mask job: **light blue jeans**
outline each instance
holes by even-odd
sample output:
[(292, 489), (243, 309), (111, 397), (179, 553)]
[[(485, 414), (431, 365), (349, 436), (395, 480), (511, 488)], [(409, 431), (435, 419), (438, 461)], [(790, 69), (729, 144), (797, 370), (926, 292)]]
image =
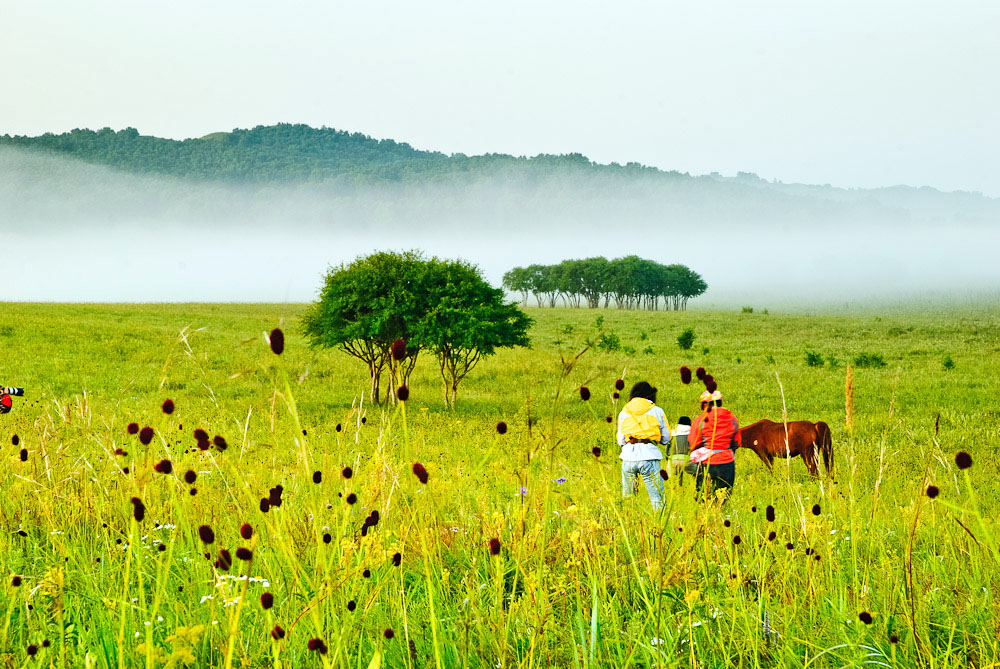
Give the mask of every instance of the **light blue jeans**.
[(662, 506), (662, 481), (660, 475), (660, 460), (626, 461), (622, 460), (622, 469), (623, 499), (632, 496), (634, 479), (636, 475), (641, 476), (645, 484), (653, 510), (659, 510)]

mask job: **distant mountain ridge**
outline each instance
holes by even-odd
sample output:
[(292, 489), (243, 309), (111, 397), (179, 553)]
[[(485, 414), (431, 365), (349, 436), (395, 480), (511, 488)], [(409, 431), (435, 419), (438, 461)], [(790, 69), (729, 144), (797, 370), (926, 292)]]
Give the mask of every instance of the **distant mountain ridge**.
[(176, 140), (141, 135), (134, 127), (115, 132), (109, 128), (36, 136), (0, 136), (0, 149), (7, 147), (36, 154), (65, 157), (132, 175), (261, 187), (293, 184), (343, 193), (362, 187), (420, 189), (427, 187), (460, 187), (460, 192), (484, 193), (483, 189), (498, 187), (521, 198), (551, 201), (553, 208), (582, 199), (609, 208), (627, 208), (640, 199), (651, 202), (661, 211), (695, 211), (715, 207), (725, 219), (751, 214), (774, 221), (802, 211), (815, 219), (836, 216), (853, 220), (873, 215), (934, 223), (958, 221), (994, 224), (1000, 221), (1000, 199), (963, 191), (947, 193), (928, 187), (898, 186), (864, 189), (767, 181), (750, 172), (727, 178), (716, 173), (698, 176), (631, 163), (598, 164), (579, 153), (517, 157), (505, 154), (463, 155), (421, 150), (399, 141), (375, 139), (365, 134), (299, 124), (279, 124), (209, 134), (200, 138)]

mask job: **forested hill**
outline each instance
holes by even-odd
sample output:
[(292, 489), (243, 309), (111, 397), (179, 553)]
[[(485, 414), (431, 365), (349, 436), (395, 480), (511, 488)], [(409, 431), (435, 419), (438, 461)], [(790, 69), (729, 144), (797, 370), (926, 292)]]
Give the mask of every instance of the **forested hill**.
[[(767, 181), (750, 172), (727, 178), (715, 173), (697, 176), (630, 163), (597, 164), (579, 153), (522, 157), (500, 154), (473, 156), (418, 150), (405, 143), (375, 139), (363, 134), (297, 124), (281, 124), (214, 133), (198, 139), (174, 140), (141, 135), (133, 128), (116, 132), (107, 128), (37, 136), (0, 136), (0, 151), (8, 147), (21, 153), (72, 158), (71, 163), (99, 165), (123, 174), (141, 177), (170, 177), (177, 180), (263, 186), (287, 184), (311, 185), (324, 192), (341, 193), (364, 187), (444, 187), (451, 197), (471, 197), (480, 203), (493, 197), (499, 203), (531, 199), (560, 211), (585, 199), (587, 212), (605, 206), (635, 219), (637, 202), (648, 204), (657, 215), (671, 210), (675, 218), (733, 220), (756, 216), (758, 220), (828, 219), (869, 220), (887, 217), (894, 220), (956, 221), (996, 223), (1000, 218), (1000, 200), (968, 192), (945, 193), (932, 188), (903, 186), (869, 189), (854, 189)], [(66, 187), (58, 175), (37, 165), (22, 175), (21, 187), (58, 189)]]
[(522, 171), (537, 174), (581, 170), (656, 174), (683, 177), (677, 173), (665, 173), (636, 164), (608, 166), (596, 165), (580, 154), (521, 158), (500, 154), (478, 156), (452, 155), (415, 149), (408, 144), (389, 140), (377, 140), (363, 134), (304, 125), (281, 124), (216, 133), (200, 138), (181, 141), (141, 135), (133, 128), (116, 132), (108, 128), (96, 131), (79, 129), (63, 134), (47, 134), (36, 137), (0, 135), (0, 145), (46, 151), (136, 174), (167, 175), (184, 178), (267, 182), (338, 181), (360, 183), (399, 182), (465, 175), (474, 176)]

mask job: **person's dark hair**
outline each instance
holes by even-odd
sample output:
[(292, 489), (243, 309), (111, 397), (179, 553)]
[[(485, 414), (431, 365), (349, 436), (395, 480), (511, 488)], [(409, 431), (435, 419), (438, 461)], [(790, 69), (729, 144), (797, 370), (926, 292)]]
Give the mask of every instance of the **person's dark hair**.
[(643, 398), (655, 403), (656, 399), (657, 389), (647, 382), (643, 381), (637, 383), (631, 388), (630, 395), (630, 399), (638, 398)]
[(690, 426), (691, 424), (691, 419), (687, 416), (683, 416), (678, 419), (678, 424), (681, 425), (685, 425)]

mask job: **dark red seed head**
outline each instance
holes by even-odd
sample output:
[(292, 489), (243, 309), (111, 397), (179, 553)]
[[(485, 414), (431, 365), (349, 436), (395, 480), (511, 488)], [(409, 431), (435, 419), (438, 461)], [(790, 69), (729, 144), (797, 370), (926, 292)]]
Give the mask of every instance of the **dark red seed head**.
[(422, 464), (418, 463), (414, 463), (412, 467), (413, 474), (415, 475), (422, 484), (426, 484), (429, 478), (428, 473), (426, 469)]
[(682, 366), (680, 369), (680, 375), (682, 383), (686, 385), (691, 383), (692, 378), (692, 373), (690, 369), (686, 366)]
[(346, 502), (350, 505), (354, 505), (357, 501), (357, 497), (355, 493), (350, 493), (346, 498)]
[(127, 452), (120, 448), (116, 448), (118, 449), (115, 449), (114, 454), (117, 456), (128, 456)]
[(350, 600), (347, 605), (348, 610), (353, 612), (356, 608), (356, 603), (354, 600)]
[(776, 537), (776, 532), (772, 531), (768, 533), (767, 539), (769, 542), (773, 541)]
[(133, 506), (133, 515), (136, 521), (141, 522), (143, 521), (145, 515), (146, 509), (142, 501), (137, 497), (132, 497), (130, 501)]
[(158, 462), (154, 467), (155, 471), (162, 474), (170, 474), (172, 471), (172, 464), (170, 460), (165, 459)]
[(270, 507), (269, 501), (267, 497), (263, 497), (260, 501), (259, 507), (261, 512), (266, 513), (269, 511)]
[(342, 431), (342, 425), (339, 423), (338, 423), (335, 428), (338, 433)]
[(162, 404), (161, 408), (164, 413), (169, 415), (173, 413), (175, 406), (173, 400), (168, 398)]
[(393, 359), (398, 362), (402, 361), (407, 357), (406, 341), (402, 339), (396, 339), (391, 346), (391, 354)]
[(193, 470), (189, 470), (185, 472), (184, 479), (186, 483), (190, 485), (195, 483), (197, 478), (197, 473)]
[(662, 469), (661, 469), (659, 473), (661, 479), (665, 481), (668, 480), (669, 476), (668, 472), (666, 470)]
[(38, 649), (37, 645), (33, 644), (29, 645), (28, 644), (26, 651), (29, 656), (33, 656), (37, 654), (38, 650)]
[(46, 640), (43, 640), (42, 645), (43, 648), (47, 648), (50, 647), (51, 643), (48, 639), (44, 639)]
[(217, 435), (213, 439), (213, 443), (219, 451), (224, 451), (229, 447), (224, 437)]
[(713, 380), (706, 382), (706, 390), (709, 392), (714, 393), (718, 388), (718, 384)]
[(972, 466), (972, 460), (971, 455), (963, 451), (956, 454), (955, 459), (956, 466), (960, 469), (964, 470)]
[(391, 561), (394, 567), (399, 567), (401, 563), (401, 553), (397, 552), (396, 551), (392, 557)]
[(275, 625), (271, 631), (271, 635), (273, 639), (278, 640), (282, 640), (285, 636), (285, 631), (280, 625)]
[(409, 389), (407, 385), (402, 385), (397, 388), (396, 395), (398, 400), (406, 402), (409, 398)]
[(261, 605), (264, 610), (272, 608), (274, 602), (274, 598), (272, 593), (266, 592), (260, 596)]
[(201, 442), (209, 440), (208, 434), (205, 430), (201, 428), (194, 429), (193, 435), (196, 441)]
[(625, 385), (625, 383), (623, 379), (617, 379), (615, 382), (614, 386), (615, 390), (620, 391), (624, 389)]
[(765, 512), (767, 521), (771, 522), (775, 522), (775, 510), (772, 505), (768, 505)]
[(501, 541), (497, 538), (491, 538), (489, 544), (490, 553), (493, 555), (499, 555), (501, 550)]
[(926, 490), (927, 496), (932, 499), (936, 498), (939, 494), (939, 488), (933, 485), (929, 485)]
[(609, 415), (605, 419), (606, 423), (613, 423), (613, 417)]
[(197, 495), (197, 488), (192, 487), (189, 491), (190, 496), (194, 496)]
[(22, 580), (21, 576), (17, 575), (14, 575), (11, 582), (12, 587), (18, 587), (22, 584)]
[(248, 523), (244, 523), (240, 528), (240, 533), (241, 537), (245, 540), (250, 540), (253, 535), (253, 530), (252, 526)]
[(285, 343), (284, 334), (280, 328), (275, 328), (270, 332), (269, 341), (272, 352), (279, 355), (283, 352)]
[(618, 392), (614, 392), (612, 397), (613, 397), (614, 400), (616, 400), (620, 399), (620, 395)]
[(139, 427), (137, 423), (133, 422), (128, 424), (127, 429), (127, 433), (131, 435), (137, 434), (139, 431)]
[(367, 578), (366, 579), (371, 577), (371, 572), (369, 569), (365, 569), (362, 573), (363, 578)]
[(225, 549), (221, 549), (217, 560), (215, 564), (216, 568), (227, 572), (231, 567), (233, 562), (232, 556), (229, 550)]
[(241, 547), (236, 549), (236, 557), (243, 561), (248, 561), (252, 560), (253, 555), (251, 550), (244, 547)]
[(859, 615), (859, 620), (866, 625), (872, 624), (872, 615), (866, 611), (862, 611)]
[(200, 538), (202, 542), (206, 544), (210, 544), (214, 543), (215, 535), (214, 537), (214, 532), (210, 526), (206, 525), (202, 525), (198, 527), (198, 533)]
[(140, 442), (144, 445), (148, 445), (151, 443), (154, 433), (153, 428), (146, 426), (148, 427), (143, 427), (139, 434), (139, 438)]
[(327, 654), (327, 647), (321, 639), (317, 638), (312, 638), (308, 643), (308, 650), (318, 652), (321, 654)]
[(726, 527), (730, 527), (731, 525), (731, 521), (728, 519), (727, 518), (724, 522), (724, 526)]
[(600, 457), (602, 453), (602, 449), (600, 447), (596, 446), (592, 448), (592, 454), (596, 457)]
[(794, 547), (792, 543), (791, 542), (787, 542), (785, 545), (785, 546), (787, 550), (792, 550)]
[(318, 470), (313, 473), (312, 479), (315, 485), (316, 484), (320, 484), (322, 481), (322, 472)]
[(821, 511), (821, 508), (819, 504), (814, 504), (812, 508), (812, 514), (816, 516), (820, 515)]
[(732, 539), (733, 544), (736, 545), (740, 545), (742, 540), (741, 539), (740, 535), (734, 535)]
[(504, 421), (497, 422), (496, 429), (497, 433), (502, 435), (507, 432), (507, 425)]
[(327, 544), (331, 543), (332, 539), (332, 535), (329, 533), (324, 533), (322, 539), (325, 544)]
[(695, 374), (696, 378), (700, 380), (704, 380), (707, 375), (706, 371), (704, 367), (697, 367)]
[(579, 392), (581, 400), (586, 401), (590, 400), (591, 394), (589, 388), (585, 386), (580, 386)]
[(385, 638), (385, 639), (389, 640), (393, 639), (394, 635), (394, 631), (390, 628), (386, 628), (383, 633)]
[(12, 445), (17, 446), (19, 443), (19, 437), (16, 433), (11, 437), (11, 441)]
[(343, 468), (342, 473), (343, 478), (347, 479), (351, 479), (353, 475), (353, 471), (351, 467), (349, 466)]
[(895, 644), (899, 643), (899, 636), (895, 634), (891, 634), (889, 638), (890, 643)]
[(21, 448), (19, 456), (21, 461), (24, 462), (28, 460), (28, 453), (27, 449)]

